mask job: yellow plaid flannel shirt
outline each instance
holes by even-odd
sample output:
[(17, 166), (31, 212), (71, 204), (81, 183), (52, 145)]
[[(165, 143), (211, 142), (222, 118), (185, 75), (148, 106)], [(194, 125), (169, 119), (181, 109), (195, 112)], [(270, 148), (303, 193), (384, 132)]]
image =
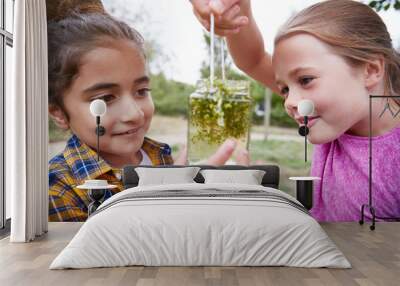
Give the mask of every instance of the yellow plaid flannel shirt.
[[(106, 190), (106, 192), (104, 200), (123, 190), (121, 178), (122, 169), (112, 168), (108, 163), (101, 159), (97, 163), (97, 153), (87, 145), (81, 142), (76, 135), (72, 135), (68, 141), (64, 151), (52, 158), (49, 162), (49, 221), (85, 221), (88, 216), (88, 206), (91, 201), (88, 195), (88, 190), (78, 189), (77, 186), (84, 183), (85, 180), (92, 179), (102, 179), (106, 180), (111, 184), (119, 186), (114, 189)], [(142, 148), (149, 157), (153, 165), (170, 165), (174, 163), (171, 154), (171, 148), (166, 144), (158, 142), (149, 138), (145, 137)]]

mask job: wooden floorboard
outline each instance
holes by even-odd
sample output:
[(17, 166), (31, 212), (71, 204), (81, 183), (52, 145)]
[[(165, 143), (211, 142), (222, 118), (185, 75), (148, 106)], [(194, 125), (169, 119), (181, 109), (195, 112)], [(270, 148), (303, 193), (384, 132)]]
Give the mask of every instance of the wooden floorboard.
[(48, 233), (31, 243), (10, 243), (8, 238), (0, 240), (0, 286), (8, 286), (29, 285), (36, 286), (49, 285), (66, 286), (81, 285), (86, 286), (95, 285), (178, 286), (182, 285), (205, 286), (223, 285), (234, 286), (296, 285), (301, 286), (327, 285), (366, 286), (374, 285), (379, 286), (400, 286), (400, 223), (391, 223), (378, 223), (375, 231), (370, 231), (368, 225), (361, 226), (356, 223), (346, 223), (322, 224), (324, 229), (352, 264), (353, 269), (318, 269), (279, 267), (131, 267), (89, 269), (79, 270), (48, 270), (49, 265), (71, 239), (80, 227), (82, 223), (50, 223)]

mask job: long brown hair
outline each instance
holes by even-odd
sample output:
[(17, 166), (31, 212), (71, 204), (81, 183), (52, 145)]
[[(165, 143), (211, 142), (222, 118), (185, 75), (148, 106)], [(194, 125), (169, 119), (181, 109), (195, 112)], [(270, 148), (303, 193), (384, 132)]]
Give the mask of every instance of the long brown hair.
[[(385, 95), (400, 95), (400, 53), (394, 49), (391, 38), (384, 23), (377, 13), (365, 4), (350, 0), (328, 0), (311, 6), (303, 10), (291, 18), (281, 27), (275, 39), (275, 45), (282, 39), (295, 33), (307, 33), (316, 37), (331, 46), (336, 53), (342, 56), (352, 64), (356, 65), (374, 60), (379, 55), (384, 57), (385, 61)], [(398, 104), (400, 100), (395, 100)]]
[(71, 10), (75, 10), (75, 11), (83, 14), (92, 13), (106, 13), (103, 5), (101, 0), (46, 0), (46, 7), (47, 21), (58, 21), (67, 17)]

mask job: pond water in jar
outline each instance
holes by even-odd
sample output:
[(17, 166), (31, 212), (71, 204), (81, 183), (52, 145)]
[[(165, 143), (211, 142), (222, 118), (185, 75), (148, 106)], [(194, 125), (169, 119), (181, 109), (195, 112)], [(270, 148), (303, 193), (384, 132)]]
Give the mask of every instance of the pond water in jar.
[(231, 80), (215, 80), (211, 90), (209, 80), (202, 80), (197, 83), (197, 89), (190, 95), (189, 102), (188, 141), (188, 160), (191, 165), (207, 159), (211, 156), (226, 139), (233, 138), (244, 148), (248, 150), (251, 124), (252, 101), (250, 96), (249, 81)]

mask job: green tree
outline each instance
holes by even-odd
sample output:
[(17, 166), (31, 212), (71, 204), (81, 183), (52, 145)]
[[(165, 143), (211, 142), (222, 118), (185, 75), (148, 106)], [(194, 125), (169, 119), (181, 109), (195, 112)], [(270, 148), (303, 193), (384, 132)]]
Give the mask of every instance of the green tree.
[[(214, 73), (216, 78), (222, 78), (222, 60), (224, 58), (224, 63), (226, 75), (227, 78), (231, 78), (230, 76), (238, 77), (238, 74), (234, 75), (232, 68), (232, 61), (228, 55), (228, 51), (225, 42), (222, 38), (215, 37), (214, 46), (215, 44), (214, 51), (214, 66), (215, 70)], [(200, 70), (202, 78), (208, 78), (210, 75), (210, 64), (209, 60), (207, 61), (203, 61), (202, 64), (201, 70)], [(206, 45), (207, 50), (210, 51), (211, 39), (209, 33), (203, 32), (203, 38)], [(223, 57), (222, 59), (221, 45), (223, 48)], [(239, 79), (245, 79), (244, 75), (243, 77)], [(233, 79), (238, 79), (237, 77)]]
[(400, 0), (378, 0), (376, 1), (370, 1), (368, 5), (373, 8), (378, 12), (382, 10), (386, 11), (392, 8), (396, 10), (400, 10)]
[(152, 96), (155, 106), (156, 114), (166, 115), (171, 116), (175, 116), (180, 115), (186, 117), (188, 112), (188, 96), (194, 91), (194, 87), (190, 85), (166, 79), (165, 75), (161, 71), (160, 73), (151, 75), (151, 82)]

